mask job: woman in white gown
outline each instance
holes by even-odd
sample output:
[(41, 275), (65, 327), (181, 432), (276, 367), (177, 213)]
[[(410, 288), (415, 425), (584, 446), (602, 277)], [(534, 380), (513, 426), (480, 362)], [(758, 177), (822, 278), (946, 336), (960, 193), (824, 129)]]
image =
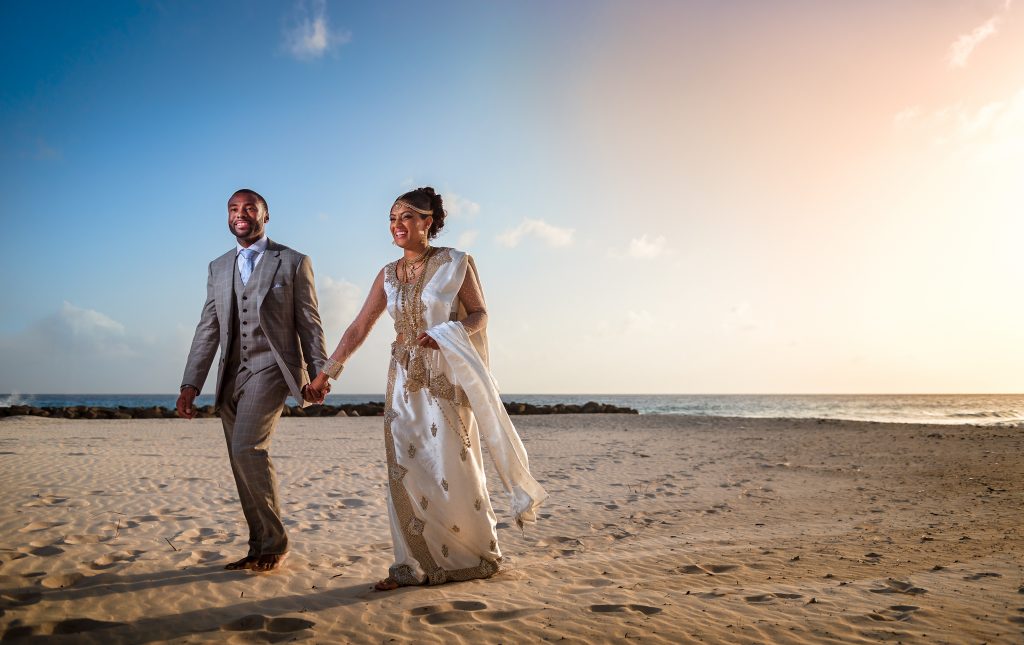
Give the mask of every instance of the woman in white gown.
[(385, 451), (388, 469), (387, 501), (395, 558), (388, 577), (375, 585), (379, 591), (405, 586), (489, 577), (496, 572), (501, 557), (496, 534), (496, 519), (487, 493), (481, 448), (483, 438), (510, 498), (511, 511), (517, 524), (536, 520), (536, 509), (547, 494), (530, 473), (526, 451), (502, 404), (488, 368), (486, 330), (487, 314), (475, 265), (470, 255), (454, 249), (429, 245), (444, 223), (443, 198), (428, 186), (401, 195), (390, 210), (390, 229), (395, 244), (403, 250), (403, 257), (386, 265), (378, 274), (360, 313), (345, 331), (339, 345), (310, 387), (324, 391), (328, 377), (335, 378), (385, 309), (394, 320), (396, 334), (388, 375), (384, 420)]

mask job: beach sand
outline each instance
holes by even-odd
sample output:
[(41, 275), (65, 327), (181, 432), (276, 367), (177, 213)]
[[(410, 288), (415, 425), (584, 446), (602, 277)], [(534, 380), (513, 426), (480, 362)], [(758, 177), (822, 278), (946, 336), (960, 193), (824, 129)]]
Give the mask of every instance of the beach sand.
[(138, 643), (161, 642), (479, 643), (562, 642), (739, 643), (1024, 643), (1024, 433), (1021, 429), (627, 415), (563, 415), (514, 418), (530, 453), (532, 470), (551, 494), (539, 522), (521, 533), (506, 513), (509, 504), (495, 477), (488, 482), (500, 524), (504, 571), (492, 579), (379, 593), (369, 589), (392, 561), (384, 498), (382, 418), (283, 419), (272, 446), (293, 550), (283, 570), (270, 574), (223, 571), (223, 564), (244, 554), (246, 537), (218, 420), (63, 421), (21, 416), (0, 420), (0, 633), (4, 640), (48, 636), (54, 642)]

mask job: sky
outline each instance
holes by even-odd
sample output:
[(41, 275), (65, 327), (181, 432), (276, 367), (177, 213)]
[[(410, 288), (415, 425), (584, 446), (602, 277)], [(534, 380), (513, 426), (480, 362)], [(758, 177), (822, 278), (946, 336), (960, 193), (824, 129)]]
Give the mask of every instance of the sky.
[[(207, 263), (235, 244), (226, 227), (226, 200), (237, 187), (254, 187), (270, 202), (269, 236), (312, 257), (329, 351), (333, 349), (381, 267), (399, 256), (388, 235), (387, 212), (398, 193), (432, 184), (449, 206), (445, 229), (434, 244), (464, 249), (475, 257), (487, 299), (493, 373), (505, 393), (1021, 393), (1024, 384), (1024, 6), (1006, 0), (867, 2), (438, 2), (126, 2), (0, 2), (0, 210), (5, 288), (0, 308), (0, 393), (175, 393), (205, 294)], [(382, 393), (393, 327), (385, 314), (333, 389), (335, 393)]]

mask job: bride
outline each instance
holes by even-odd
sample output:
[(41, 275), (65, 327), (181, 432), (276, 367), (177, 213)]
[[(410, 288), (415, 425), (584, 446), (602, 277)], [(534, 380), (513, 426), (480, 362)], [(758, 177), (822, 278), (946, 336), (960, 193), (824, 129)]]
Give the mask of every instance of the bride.
[(487, 492), (480, 441), (486, 441), (497, 472), (509, 494), (512, 512), (518, 524), (536, 520), (536, 509), (548, 494), (530, 474), (526, 451), (503, 406), (489, 370), (486, 332), (487, 314), (475, 264), (469, 254), (450, 248), (429, 245), (444, 224), (443, 198), (428, 186), (401, 195), (390, 209), (390, 229), (394, 243), (404, 251), (401, 258), (386, 265), (377, 276), (360, 313), (343, 334), (338, 346), (310, 387), (325, 391), (328, 377), (337, 378), (347, 360), (362, 343), (385, 308), (394, 320), (396, 335), (389, 368), (384, 418), (384, 433), (388, 475), (387, 503), (395, 556), (387, 578), (374, 585), (377, 590), (390, 590), (402, 586), (485, 578), (497, 572), (501, 554), (497, 543), (496, 520)]

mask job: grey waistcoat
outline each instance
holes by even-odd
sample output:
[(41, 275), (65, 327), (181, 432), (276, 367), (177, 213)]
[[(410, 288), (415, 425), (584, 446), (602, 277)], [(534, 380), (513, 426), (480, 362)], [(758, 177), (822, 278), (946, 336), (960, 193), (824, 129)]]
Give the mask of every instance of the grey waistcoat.
[(260, 325), (255, 291), (258, 283), (257, 275), (265, 263), (263, 258), (255, 268), (247, 284), (242, 284), (236, 260), (234, 274), (234, 286), (233, 291), (235, 300), (232, 315), (232, 345), (229, 357), (229, 364), (237, 369), (245, 369), (253, 373), (277, 365), (267, 339)]

